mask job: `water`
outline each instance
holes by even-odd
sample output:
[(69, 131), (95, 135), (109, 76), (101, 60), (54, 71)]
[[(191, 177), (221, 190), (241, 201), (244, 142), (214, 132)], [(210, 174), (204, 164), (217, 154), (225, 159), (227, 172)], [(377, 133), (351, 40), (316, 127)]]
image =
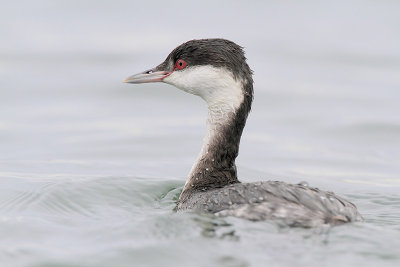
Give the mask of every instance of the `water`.
[[(297, 3), (293, 1), (241, 3), (207, 1), (202, 4), (154, 1), (150, 3), (119, 0), (106, 3), (95, 1), (3, 1), (0, 14), (0, 261), (2, 266), (338, 266), (398, 266), (400, 262), (400, 32), (400, 4), (395, 1), (339, 1), (329, 4), (312, 1)], [(237, 161), (240, 180), (249, 182), (272, 179), (296, 183), (305, 180), (312, 186), (335, 192), (356, 203), (366, 222), (327, 229), (291, 229), (269, 222), (250, 222), (234, 218), (216, 218), (205, 215), (174, 212), (175, 202), (200, 148), (203, 135), (206, 110), (201, 100), (163, 84), (133, 86), (120, 83), (123, 78), (156, 65), (177, 45), (192, 38), (224, 37), (245, 46), (249, 63), (255, 73), (255, 102), (242, 138), (240, 155)]]

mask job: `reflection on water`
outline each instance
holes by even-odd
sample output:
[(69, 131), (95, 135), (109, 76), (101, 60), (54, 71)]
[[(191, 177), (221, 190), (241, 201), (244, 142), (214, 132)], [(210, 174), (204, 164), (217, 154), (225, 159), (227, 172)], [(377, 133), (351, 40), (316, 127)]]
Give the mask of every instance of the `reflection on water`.
[[(175, 203), (182, 187), (182, 182), (173, 180), (127, 177), (100, 177), (96, 178), (76, 177), (72, 179), (59, 177), (47, 180), (19, 180), (21, 187), (11, 187), (7, 190), (1, 190), (0, 207), (2, 212), (0, 226), (2, 252), (0, 256), (3, 260), (12, 262), (16, 266), (30, 264), (34, 266), (109, 266), (117, 259), (121, 266), (138, 265), (158, 265), (179, 263), (196, 266), (219, 264), (223, 262), (239, 262), (249, 266), (262, 266), (259, 260), (266, 259), (272, 262), (279, 262), (285, 265), (300, 260), (301, 264), (307, 265), (327, 258), (336, 258), (335, 264), (345, 265), (349, 262), (365, 262), (365, 257), (371, 261), (371, 265), (390, 263), (399, 260), (399, 239), (392, 238), (399, 233), (400, 215), (392, 213), (400, 208), (400, 199), (399, 195), (386, 195), (374, 193), (346, 195), (349, 199), (357, 204), (367, 222), (331, 228), (306, 229), (290, 228), (270, 222), (251, 222), (235, 218), (219, 218), (212, 215), (174, 212)], [(158, 257), (151, 256), (155, 252), (160, 253)], [(199, 258), (198, 262), (193, 262), (193, 258)], [(334, 263), (325, 262), (329, 267)]]
[[(400, 262), (400, 118), (400, 77), (399, 3), (376, 1), (341, 1), (329, 4), (312, 1), (297, 3), (263, 1), (250, 4), (203, 1), (201, 5), (188, 3), (152, 3), (119, 0), (107, 3), (91, 1), (28, 1), (4, 2), (0, 11), (0, 171), (0, 262), (5, 266), (224, 266), (317, 266), (397, 266)], [(255, 74), (255, 101), (243, 137), (237, 166), (241, 181), (280, 180), (296, 183), (306, 180), (310, 185), (338, 193), (356, 204), (366, 221), (329, 229), (291, 229), (269, 222), (250, 222), (233, 218), (222, 218), (201, 214), (174, 212), (176, 200), (200, 148), (204, 132), (205, 106), (200, 99), (185, 94), (165, 84), (135, 86), (122, 84), (121, 80), (129, 75), (157, 65), (177, 45), (186, 40), (204, 37), (223, 37), (234, 40), (245, 47), (249, 63)]]

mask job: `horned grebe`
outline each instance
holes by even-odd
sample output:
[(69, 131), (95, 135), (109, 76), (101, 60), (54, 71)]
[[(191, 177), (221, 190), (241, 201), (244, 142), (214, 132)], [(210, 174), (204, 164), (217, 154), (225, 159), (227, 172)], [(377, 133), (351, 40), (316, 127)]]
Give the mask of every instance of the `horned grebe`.
[(304, 183), (296, 184), (291, 184), (275, 181), (267, 181), (252, 183), (242, 183), (238, 181), (235, 160), (238, 155), (240, 140), (253, 99), (253, 83), (252, 72), (248, 65), (242, 48), (233, 42), (223, 39), (203, 39), (189, 41), (175, 48), (168, 56), (164, 62), (154, 68), (127, 78), (123, 82), (130, 83), (137, 83), (162, 82), (170, 84), (189, 93), (199, 96), (205, 100), (208, 106), (207, 131), (200, 154), (190, 173), (177, 204), (178, 210), (192, 210), (209, 212), (222, 216), (234, 216), (254, 220), (264, 220), (271, 219), (278, 220), (290, 226), (312, 227), (323, 225), (336, 225), (354, 221), (361, 221), (362, 218), (354, 204), (332, 193), (313, 188)]

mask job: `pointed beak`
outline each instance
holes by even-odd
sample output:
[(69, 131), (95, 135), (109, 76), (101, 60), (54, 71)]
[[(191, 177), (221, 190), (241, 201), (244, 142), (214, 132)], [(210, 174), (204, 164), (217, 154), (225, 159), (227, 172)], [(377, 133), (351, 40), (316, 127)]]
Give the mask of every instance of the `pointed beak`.
[(165, 77), (169, 76), (170, 72), (156, 70), (156, 68), (155, 68), (130, 76), (124, 80), (122, 81), (125, 83), (131, 83), (136, 84), (145, 83), (158, 82), (162, 82)]

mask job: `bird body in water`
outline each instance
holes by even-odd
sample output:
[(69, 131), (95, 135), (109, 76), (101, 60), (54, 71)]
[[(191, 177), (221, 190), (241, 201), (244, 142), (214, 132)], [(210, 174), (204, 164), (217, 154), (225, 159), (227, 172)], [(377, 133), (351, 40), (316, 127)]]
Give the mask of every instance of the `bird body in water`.
[(242, 48), (233, 42), (223, 39), (202, 39), (188, 41), (174, 49), (168, 56), (164, 62), (154, 68), (127, 78), (124, 82), (131, 83), (163, 82), (170, 84), (184, 91), (199, 96), (206, 101), (208, 107), (207, 132), (197, 161), (193, 166), (179, 199), (177, 206), (179, 210), (191, 210), (209, 212), (222, 216), (234, 216), (254, 220), (266, 220), (271, 219), (278, 220), (290, 226), (313, 227), (323, 225), (336, 225), (354, 221), (363, 220), (355, 205), (332, 193), (310, 187), (306, 184), (290, 184), (274, 181), (266, 181), (254, 183), (242, 183), (238, 181), (235, 160), (238, 155), (240, 139), (250, 110), (253, 98), (253, 83), (252, 72), (248, 65)]

